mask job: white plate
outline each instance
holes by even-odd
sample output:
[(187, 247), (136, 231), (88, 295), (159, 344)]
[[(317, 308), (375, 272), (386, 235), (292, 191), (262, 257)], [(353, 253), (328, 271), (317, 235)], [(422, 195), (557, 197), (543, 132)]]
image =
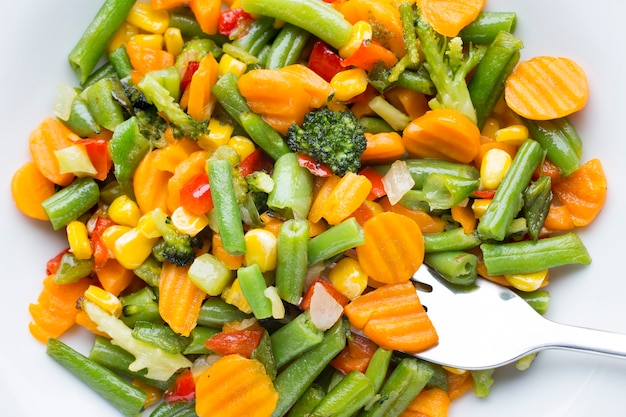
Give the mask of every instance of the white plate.
[[(36, 300), (45, 274), (45, 262), (63, 248), (62, 237), (54, 237), (48, 224), (27, 220), (17, 212), (11, 201), (9, 183), (12, 172), (28, 159), (27, 138), (30, 131), (45, 117), (51, 114), (57, 81), (76, 83), (67, 63), (67, 55), (98, 8), (100, 2), (71, 0), (3, 2), (6, 12), (0, 30), (3, 41), (0, 90), (2, 203), (0, 207), (0, 235), (3, 243), (0, 252), (0, 316), (3, 322), (0, 351), (0, 414), (17, 417), (35, 417), (51, 414), (69, 417), (90, 415), (118, 417), (119, 413), (46, 356), (44, 346), (33, 339), (28, 332), (28, 304)], [(626, 12), (626, 4), (618, 0), (597, 0), (592, 3), (575, 0), (489, 0), (489, 9), (518, 12), (517, 35), (525, 42), (524, 59), (536, 55), (561, 55), (575, 59), (587, 72), (591, 90), (588, 107), (573, 118), (585, 143), (583, 159), (601, 158), (609, 183), (609, 193), (606, 206), (593, 226), (579, 232), (593, 257), (592, 265), (581, 268), (567, 268), (552, 275), (552, 304), (548, 316), (557, 321), (626, 332), (626, 281), (623, 276), (626, 182), (622, 181), (626, 148), (622, 130), (626, 108), (626, 87), (623, 74), (626, 62), (621, 52), (622, 18)], [(480, 400), (470, 394), (453, 404), (450, 416), (564, 416), (617, 415), (626, 385), (626, 361), (561, 351), (541, 353), (529, 371), (520, 372), (511, 367), (499, 370), (490, 397)], [(78, 332), (65, 337), (65, 341), (86, 353), (88, 345)]]

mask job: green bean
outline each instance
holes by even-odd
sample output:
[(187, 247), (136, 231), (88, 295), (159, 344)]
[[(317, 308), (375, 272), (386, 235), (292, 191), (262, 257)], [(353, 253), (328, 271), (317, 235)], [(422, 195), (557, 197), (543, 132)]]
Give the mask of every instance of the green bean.
[(551, 180), (549, 176), (541, 176), (535, 181), (530, 183), (524, 191), (524, 197), (523, 212), (527, 225), (529, 234), (533, 240), (537, 240), (549, 211), (550, 205), (552, 200), (551, 185)]
[(86, 89), (99, 81), (103, 79), (117, 79), (118, 77), (117, 73), (111, 62), (106, 62), (92, 73), (86, 81), (82, 85), (83, 89), (87, 90)]
[(524, 120), (529, 132), (529, 136), (538, 142), (546, 150), (546, 154), (549, 160), (557, 166), (563, 176), (568, 176), (580, 167), (580, 159), (582, 152), (582, 141), (575, 128), (567, 117), (558, 119), (543, 121), (538, 121)]
[(154, 287), (158, 287), (159, 278), (161, 273), (162, 265), (155, 257), (151, 255), (138, 267), (132, 271), (139, 277), (139, 278), (146, 282), (149, 286)]
[(536, 311), (543, 316), (547, 312), (549, 305), (550, 297), (549, 293), (545, 290), (536, 290), (531, 292), (521, 291), (516, 291), (517, 294), (522, 298)]
[(259, 361), (264, 365), (266, 374), (273, 380), (276, 378), (277, 372), (278, 367), (277, 367), (273, 351), (273, 347), (271, 341), (269, 333), (266, 329), (263, 329), (263, 334), (259, 343), (252, 353), (251, 358)]
[(91, 113), (99, 125), (111, 131), (115, 131), (117, 126), (121, 124), (126, 118), (123, 108), (115, 97), (115, 91), (121, 89), (119, 80), (108, 78), (104, 78), (87, 88), (85, 92), (87, 103)]
[(143, 410), (143, 406), (146, 399), (146, 393), (121, 378), (112, 371), (105, 367), (86, 357), (57, 339), (50, 338), (47, 345), (46, 352), (49, 356), (68, 370), (109, 402), (112, 406), (116, 408), (124, 415), (130, 417), (135, 417)]
[(514, 158), (510, 167), (485, 212), (480, 219), (477, 228), (478, 233), (483, 240), (493, 239), (501, 241), (506, 235), (508, 227), (523, 205), (523, 191), (528, 184), (534, 171), (544, 156), (544, 151), (537, 141), (526, 140), (520, 147)]
[(442, 277), (451, 283), (457, 285), (471, 285), (476, 280), (477, 274), (476, 268), (478, 263), (478, 256), (459, 250), (450, 250), (452, 251), (431, 252), (425, 254), (424, 262), (431, 267), (440, 273)]
[(327, 416), (342, 417), (350, 417), (360, 409), (371, 402), (376, 393), (370, 379), (365, 374), (355, 370), (352, 370), (345, 375), (322, 399), (309, 415), (312, 417), (323, 417)]
[(199, 313), (198, 324), (209, 327), (221, 329), (225, 324), (238, 321), (241, 321), (251, 317), (250, 315), (243, 312), (233, 305), (227, 303), (219, 297), (210, 297), (202, 305)]
[(109, 147), (113, 166), (114, 174), (117, 180), (120, 184), (125, 185), (129, 183), (135, 170), (143, 158), (151, 149), (151, 144), (149, 140), (144, 137), (140, 130), (136, 116), (134, 116), (122, 122), (117, 126), (109, 143)]
[(422, 190), (424, 195), (425, 200), (428, 204), (431, 210), (446, 210), (458, 204), (470, 196), (480, 186), (480, 180), (476, 179), (470, 179), (453, 175), (440, 173), (432, 173), (426, 177)]
[(164, 401), (154, 409), (150, 415), (150, 417), (197, 417), (195, 409), (195, 401), (181, 401), (172, 403), (168, 403)]
[(117, 75), (119, 79), (123, 79), (130, 76), (131, 72), (133, 68), (128, 54), (125, 45), (121, 45), (109, 54), (109, 60), (115, 70)]
[(190, 339), (189, 343), (185, 349), (182, 353), (186, 355), (195, 354), (208, 354), (211, 352), (206, 346), (206, 341), (211, 337), (216, 334), (222, 331), (220, 329), (212, 328), (201, 326), (197, 326), (190, 332)]
[(246, 35), (233, 41), (233, 45), (245, 51), (253, 56), (257, 56), (262, 50), (275, 36), (279, 30), (274, 27), (274, 18), (265, 15), (263, 15), (254, 20), (247, 31)]
[(298, 400), (288, 413), (287, 417), (308, 417), (313, 410), (326, 394), (324, 390), (318, 383), (312, 383)]
[(98, 185), (94, 179), (90, 177), (76, 178), (71, 184), (60, 190), (41, 203), (52, 225), (54, 230), (58, 230), (88, 211), (99, 201), (99, 189)]
[(390, 125), (382, 119), (378, 117), (368, 116), (364, 116), (359, 119), (359, 122), (363, 128), (365, 132), (374, 134), (384, 132), (389, 132), (393, 131)]
[(459, 35), (462, 39), (464, 43), (485, 44), (491, 44), (501, 31), (512, 33), (515, 28), (517, 17), (515, 12), (506, 12), (484, 11), (479, 14), (475, 20), (462, 29)]
[(456, 250), (466, 250), (477, 246), (482, 242), (475, 231), (466, 234), (462, 227), (455, 228), (436, 233), (426, 233), (423, 235), (424, 241), (425, 253)]
[(279, 69), (286, 66), (297, 63), (311, 35), (310, 33), (299, 27), (289, 24), (285, 24), (280, 30), (268, 51), (268, 55), (264, 60), (264, 67), (270, 69)]
[(364, 233), (362, 228), (354, 218), (353, 216), (328, 229), (308, 241), (308, 262), (309, 266), (329, 259), (349, 249), (364, 243)]
[(274, 332), (271, 336), (272, 348), (276, 366), (279, 369), (300, 355), (322, 342), (324, 333), (316, 328), (314, 324), (310, 321), (310, 315), (306, 312), (302, 312), (295, 318)]
[(313, 179), (313, 175), (305, 168), (299, 165), (298, 158), (296, 153), (289, 152), (278, 158), (275, 162), (272, 177), (274, 181), (274, 187), (268, 196), (267, 203), (268, 207), (287, 218), (302, 219), (306, 218), (312, 203)]
[(494, 382), (493, 376), (496, 369), (485, 369), (483, 370), (470, 370), (474, 384), (473, 390), (475, 395), (480, 398), (484, 398), (488, 396), (490, 391), (491, 386)]
[(399, 74), (395, 82), (395, 86), (405, 88), (428, 95), (435, 95), (436, 90), (432, 81), (425, 71), (421, 70), (420, 66), (420, 70), (414, 71), (406, 69)]
[(307, 256), (307, 252), (309, 236), (309, 225), (307, 220), (303, 219), (298, 220), (290, 219), (283, 223), (279, 231), (277, 241), (277, 261), (275, 283), (279, 296), (284, 300), (292, 304), (297, 304), (301, 298), (304, 288), (308, 265)]
[(243, 294), (251, 308), (254, 315), (257, 319), (264, 319), (272, 316), (272, 303), (269, 298), (265, 296), (264, 291), (267, 287), (265, 279), (257, 263), (246, 266), (240, 267), (237, 272), (237, 276)]
[(569, 232), (564, 234), (540, 239), (536, 241), (531, 240), (507, 243), (482, 243), (481, 248), (486, 268), (490, 275), (515, 274), (523, 274), (537, 272), (546, 269), (569, 264), (587, 264), (591, 263), (591, 258), (581, 239), (574, 233)]
[(87, 259), (79, 259), (72, 253), (65, 253), (62, 257), (58, 268), (54, 276), (55, 283), (66, 284), (74, 282), (91, 275), (93, 266), (93, 261), (91, 258)]
[(176, 354), (183, 352), (189, 343), (188, 338), (174, 332), (169, 326), (162, 324), (143, 321), (137, 321), (132, 331), (132, 336), (136, 339), (153, 345), (168, 353)]
[(393, 350), (388, 350), (378, 347), (372, 356), (368, 364), (365, 374), (372, 382), (375, 392), (379, 392), (387, 376), (388, 371), (393, 353)]
[(72, 102), (69, 118), (65, 121), (62, 122), (75, 133), (82, 137), (89, 137), (97, 134), (102, 131), (101, 127), (95, 119), (90, 110), (86, 100), (79, 94), (74, 99)]
[(135, 292), (119, 297), (122, 307), (122, 313), (119, 318), (128, 326), (132, 328), (138, 321), (158, 323), (162, 320), (159, 314), (155, 291), (150, 287), (145, 287)]
[(128, 13), (135, 3), (135, 0), (106, 0), (88, 26), (78, 42), (71, 51), (68, 58), (71, 66), (77, 73), (80, 82), (84, 83), (92, 72), (105, 51), (110, 40), (124, 21)]

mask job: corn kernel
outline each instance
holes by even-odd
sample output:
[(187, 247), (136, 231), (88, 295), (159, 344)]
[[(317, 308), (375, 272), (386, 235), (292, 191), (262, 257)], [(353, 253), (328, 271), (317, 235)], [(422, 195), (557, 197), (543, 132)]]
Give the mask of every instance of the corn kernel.
[(113, 36), (109, 42), (107, 46), (107, 51), (110, 53), (126, 43), (130, 39), (135, 35), (139, 34), (139, 28), (126, 22), (124, 22), (118, 29)]
[(492, 148), (485, 153), (482, 159), (480, 171), (481, 176), (480, 181), (482, 188), (490, 190), (494, 190), (497, 189), (508, 170), (511, 164), (512, 160), (511, 156), (506, 151), (496, 148)]
[(241, 289), (238, 277), (233, 282), (231, 286), (227, 288), (222, 292), (221, 297), (226, 303), (233, 305), (243, 312), (249, 314), (253, 312)]
[(462, 369), (446, 366), (442, 366), (445, 370), (453, 374), (459, 375), (463, 375), (470, 371), (468, 371), (464, 369)]
[(108, 211), (108, 215), (115, 223), (126, 226), (135, 227), (139, 221), (141, 216), (141, 212), (136, 202), (125, 195), (121, 195), (114, 200), (110, 205)]
[(368, 276), (363, 270), (358, 261), (352, 258), (346, 257), (341, 259), (329, 273), (329, 279), (335, 288), (351, 300), (361, 295), (367, 286), (368, 280)]
[(226, 73), (230, 72), (234, 73), (238, 78), (247, 70), (247, 65), (243, 62), (235, 58), (228, 54), (223, 54), (221, 58), (219, 63), (218, 70), (219, 76), (225, 75)]
[(180, 29), (174, 27), (170, 27), (165, 30), (164, 37), (165, 50), (170, 53), (174, 56), (178, 56), (182, 51), (184, 42)]
[(237, 135), (231, 137), (228, 142), (228, 145), (232, 148), (237, 152), (242, 160), (254, 152), (256, 149), (255, 143), (250, 139), (244, 136)]
[(216, 150), (219, 146), (226, 145), (231, 137), (234, 127), (228, 124), (224, 124), (217, 119), (211, 118), (208, 125), (209, 133), (208, 135), (203, 135), (198, 138), (198, 144), (203, 150), (212, 151)]
[(125, 233), (117, 238), (113, 246), (113, 252), (116, 259), (122, 266), (128, 269), (136, 269), (151, 255), (153, 246), (157, 243), (158, 238), (147, 238), (140, 232), (138, 228), (132, 228)]
[(489, 138), (495, 139), (497, 130), (501, 129), (500, 128), (500, 124), (498, 120), (496, 118), (492, 117), (488, 117), (485, 121), (481, 133), (481, 135)]
[(330, 84), (334, 92), (334, 100), (340, 101), (340, 102), (349, 100), (364, 92), (367, 88), (368, 84), (368, 80), (367, 73), (362, 68), (354, 68), (345, 70), (338, 73), (331, 79)]
[(109, 250), (110, 256), (114, 257), (113, 249), (115, 245), (115, 241), (124, 234), (132, 229), (132, 228), (128, 226), (118, 225), (112, 225), (104, 230), (102, 233), (101, 238), (105, 245)]
[(480, 217), (484, 214), (487, 209), (487, 208), (491, 202), (491, 199), (475, 199), (473, 202), (471, 207), (473, 212), (476, 219), (480, 219)]
[(525, 140), (529, 138), (529, 133), (527, 128), (525, 125), (518, 124), (514, 125), (511, 125), (497, 130), (495, 136), (495, 137), (498, 142), (504, 142), (516, 145), (521, 145)]
[(163, 35), (157, 34), (139, 34), (132, 36), (132, 40), (139, 45), (148, 48), (156, 50), (162, 50), (163, 48), (164, 40)]
[(183, 207), (179, 205), (173, 212), (171, 216), (172, 224), (179, 232), (193, 236), (197, 235), (201, 231), (209, 224), (209, 218), (205, 215), (199, 216), (191, 213)]
[(141, 216), (135, 227), (147, 238), (156, 238), (161, 237), (161, 234), (157, 227), (153, 216), (152, 215), (152, 211), (150, 211)]
[(524, 274), (505, 274), (504, 276), (507, 281), (515, 288), (521, 291), (528, 292), (534, 291), (542, 287), (549, 277), (549, 273), (548, 268), (540, 271), (532, 273)]
[(247, 265), (257, 264), (262, 272), (273, 270), (276, 268), (277, 258), (277, 237), (271, 232), (264, 229), (257, 228), (249, 230), (245, 235), (246, 251), (244, 258), (244, 264)]
[(149, 2), (136, 2), (127, 15), (126, 20), (129, 23), (136, 26), (146, 32), (158, 34), (163, 34), (168, 27), (170, 20), (168, 10), (155, 10)]
[(368, 22), (364, 21), (357, 21), (352, 28), (351, 38), (338, 51), (340, 56), (345, 59), (351, 56), (355, 51), (359, 49), (363, 41), (372, 39), (373, 31), (371, 26)]
[(367, 208), (371, 210), (374, 215), (382, 213), (384, 210), (381, 204), (375, 201), (369, 200), (365, 200), (363, 203)]
[(70, 248), (72, 252), (77, 259), (90, 259), (93, 253), (88, 233), (87, 226), (83, 222), (75, 220), (69, 223), (66, 227), (67, 236)]
[(122, 304), (118, 298), (112, 294), (100, 287), (94, 285), (90, 285), (85, 292), (84, 295), (85, 298), (95, 304), (102, 309), (108, 312), (114, 316), (118, 318), (122, 311)]

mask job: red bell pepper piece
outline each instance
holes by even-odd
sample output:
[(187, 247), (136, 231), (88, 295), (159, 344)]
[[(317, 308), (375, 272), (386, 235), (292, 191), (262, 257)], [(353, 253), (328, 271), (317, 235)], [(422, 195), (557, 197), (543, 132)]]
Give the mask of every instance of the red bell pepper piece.
[(360, 372), (365, 372), (370, 361), (377, 348), (376, 344), (368, 339), (353, 332), (348, 339), (346, 347), (330, 362), (331, 366), (343, 373), (344, 375), (353, 370), (356, 370)]
[(271, 175), (273, 167), (274, 162), (270, 156), (261, 149), (257, 148), (256, 150), (249, 155), (239, 164), (238, 169), (240, 173), (244, 178), (248, 175), (256, 171), (264, 171)]
[(354, 217), (357, 222), (362, 226), (364, 225), (366, 221), (372, 218), (375, 214), (371, 207), (363, 203), (351, 214), (350, 213), (350, 217)]
[(250, 358), (253, 352), (258, 346), (263, 335), (263, 330), (251, 330), (245, 329), (243, 330), (229, 330), (218, 333), (214, 335), (205, 342), (206, 347), (215, 353), (223, 356), (231, 354), (238, 354), (247, 358)]
[(163, 395), (163, 398), (166, 403), (170, 404), (183, 401), (190, 401), (195, 399), (195, 382), (191, 370), (187, 369), (177, 376), (172, 386), (165, 391)]
[(298, 153), (298, 161), (299, 165), (307, 169), (314, 175), (320, 177), (327, 177), (332, 175), (332, 172), (329, 166), (323, 163), (318, 162), (312, 157), (306, 154)]
[(253, 20), (252, 16), (241, 8), (234, 8), (223, 11), (218, 18), (218, 30), (220, 34), (225, 35), (232, 39), (242, 36), (246, 33), (250, 25)]
[(50, 259), (48, 261), (46, 264), (46, 274), (48, 275), (52, 275), (56, 273), (60, 265), (62, 259), (65, 254), (70, 252), (70, 248), (66, 248)]
[(180, 188), (180, 196), (181, 206), (193, 214), (200, 216), (205, 214), (213, 208), (213, 204), (208, 177), (207, 173), (200, 173), (195, 175)]
[(342, 63), (342, 58), (327, 44), (322, 41), (317, 41), (314, 45), (310, 54), (308, 62), (308, 67), (324, 79), (329, 82), (335, 74), (344, 70)]
[(108, 218), (99, 216), (96, 220), (95, 225), (90, 237), (93, 252), (94, 270), (97, 271), (103, 267), (107, 262), (109, 258), (109, 250), (106, 246), (102, 238), (103, 231), (116, 222)]
[(348, 58), (342, 61), (341, 64), (344, 67), (354, 66), (370, 71), (377, 62), (381, 62), (388, 68), (396, 64), (398, 60), (394, 53), (377, 42), (370, 40), (364, 40), (356, 51)]
[(369, 195), (368, 194), (368, 199), (375, 200), (386, 195), (386, 191), (384, 187), (383, 180), (384, 175), (373, 168), (368, 166), (359, 172), (360, 175), (363, 175), (368, 178), (372, 185), (372, 188)]
[(193, 76), (198, 69), (199, 67), (199, 62), (195, 61), (189, 61), (187, 65), (187, 67), (183, 76), (181, 79), (180, 84), (180, 90), (183, 91), (186, 89), (191, 82)]
[(316, 283), (320, 283), (326, 290), (337, 302), (343, 306), (348, 304), (349, 300), (346, 296), (339, 291), (328, 281), (321, 278), (315, 278), (306, 292), (300, 303), (300, 310), (310, 310), (310, 305), (311, 299), (313, 295)]
[(80, 142), (83, 143), (92, 164), (97, 171), (97, 173), (94, 178), (102, 181), (106, 179), (112, 166), (112, 161), (107, 141), (102, 139), (84, 139)]
[(477, 190), (473, 192), (474, 197), (481, 199), (491, 199), (493, 198), (495, 194), (495, 190)]

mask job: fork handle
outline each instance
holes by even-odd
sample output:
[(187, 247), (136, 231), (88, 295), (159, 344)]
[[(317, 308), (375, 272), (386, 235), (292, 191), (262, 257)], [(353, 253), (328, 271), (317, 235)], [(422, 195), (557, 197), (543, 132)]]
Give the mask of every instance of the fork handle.
[(580, 351), (584, 352), (617, 357), (626, 358), (626, 334), (619, 333), (564, 324), (548, 321), (549, 325), (547, 328), (550, 342), (542, 347), (547, 348), (555, 348)]

